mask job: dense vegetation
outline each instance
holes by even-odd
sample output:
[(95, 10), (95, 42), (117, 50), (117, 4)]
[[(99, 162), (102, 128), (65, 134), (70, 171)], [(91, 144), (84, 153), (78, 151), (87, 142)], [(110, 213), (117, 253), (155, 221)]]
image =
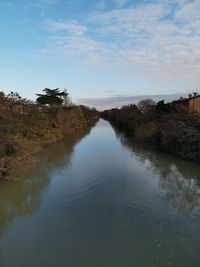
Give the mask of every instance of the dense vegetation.
[(171, 104), (166, 104), (162, 101), (155, 105), (149, 105), (145, 102), (141, 103), (137, 106), (135, 105), (125, 106), (120, 109), (105, 110), (101, 115), (104, 118), (109, 120), (114, 127), (129, 135), (133, 136), (135, 141), (144, 143), (153, 148), (166, 152), (172, 153), (184, 159), (200, 162), (200, 117), (189, 113), (187, 108), (183, 106), (178, 106), (175, 102)]
[[(45, 91), (48, 95), (40, 95), (38, 103), (32, 102), (26, 99), (21, 98), (18, 94), (12, 92), (6, 96), (2, 91), (0, 94), (0, 178), (11, 176), (18, 176), (26, 166), (28, 161), (34, 157), (32, 156), (46, 145), (62, 139), (67, 134), (69, 134), (83, 128), (90, 127), (98, 118), (98, 112), (93, 109), (89, 109), (88, 107), (71, 105), (63, 105), (63, 101), (62, 97), (67, 97), (62, 92), (56, 91), (59, 95), (51, 97), (49, 96), (50, 88), (49, 91)], [(50, 101), (50, 103), (41, 100), (42, 97), (48, 101)]]

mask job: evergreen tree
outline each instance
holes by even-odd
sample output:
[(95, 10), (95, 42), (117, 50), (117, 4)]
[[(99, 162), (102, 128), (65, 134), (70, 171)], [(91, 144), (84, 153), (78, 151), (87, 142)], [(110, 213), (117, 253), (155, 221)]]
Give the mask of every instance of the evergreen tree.
[(68, 93), (63, 91), (64, 92), (60, 92), (59, 88), (53, 89), (46, 88), (42, 91), (46, 93), (44, 94), (37, 94), (38, 98), (36, 99), (37, 103), (44, 105), (48, 105), (52, 107), (57, 107), (62, 105), (64, 101), (64, 100), (68, 95)]

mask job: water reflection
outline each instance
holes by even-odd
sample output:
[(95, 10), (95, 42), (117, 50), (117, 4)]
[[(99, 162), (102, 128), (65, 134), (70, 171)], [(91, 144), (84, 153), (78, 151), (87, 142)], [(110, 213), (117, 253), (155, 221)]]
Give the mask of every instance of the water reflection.
[[(100, 121), (88, 138), (84, 139), (78, 146), (74, 146), (81, 137), (74, 138), (53, 146), (43, 153), (37, 166), (32, 168), (24, 179), (17, 183), (2, 183), (0, 187), (1, 203), (0, 223), (4, 223), (0, 230), (5, 232), (0, 237), (0, 266), (6, 267), (13, 266), (29, 267), (44, 266), (66, 266), (119, 267), (123, 266), (152, 267), (170, 266), (177, 267), (199, 267), (200, 257), (199, 253), (200, 241), (199, 233), (200, 225), (200, 216), (183, 216), (177, 213), (178, 208), (181, 213), (197, 212), (199, 196), (197, 193), (195, 199), (193, 194), (197, 192), (198, 185), (199, 167), (193, 164), (178, 160), (166, 155), (150, 152), (136, 145), (122, 135), (117, 139), (113, 130), (108, 124)], [(170, 203), (174, 204), (174, 209)]]
[(16, 182), (1, 181), (0, 184), (0, 235), (4, 232), (6, 228), (13, 220), (21, 217), (30, 216), (40, 207), (41, 199), (43, 190), (48, 187), (50, 182), (50, 178), (49, 174), (54, 171), (59, 172), (59, 169), (70, 168), (71, 161), (75, 145), (83, 138), (91, 132), (88, 130), (83, 130), (78, 133), (72, 136), (68, 136), (61, 142), (52, 145), (47, 149), (42, 152), (34, 166), (27, 171), (26, 175)]
[(134, 140), (128, 137), (117, 131), (116, 130), (116, 135), (119, 139), (123, 146), (129, 149), (137, 159), (137, 161), (143, 163), (147, 169), (148, 168), (150, 172), (159, 178), (159, 185), (161, 189), (165, 192), (167, 197), (170, 201), (172, 205), (176, 208), (179, 213), (184, 214), (191, 214), (195, 215), (200, 213), (200, 167), (198, 163), (193, 163), (182, 160), (170, 155), (158, 152), (148, 150), (143, 147), (137, 145)]

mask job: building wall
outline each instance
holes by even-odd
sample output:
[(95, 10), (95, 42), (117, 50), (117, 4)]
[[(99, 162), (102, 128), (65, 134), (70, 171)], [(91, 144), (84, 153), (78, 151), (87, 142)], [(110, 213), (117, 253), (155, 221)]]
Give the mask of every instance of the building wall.
[(194, 97), (190, 99), (189, 100), (189, 112), (192, 113), (196, 114), (200, 114), (200, 96), (196, 96), (198, 97)]

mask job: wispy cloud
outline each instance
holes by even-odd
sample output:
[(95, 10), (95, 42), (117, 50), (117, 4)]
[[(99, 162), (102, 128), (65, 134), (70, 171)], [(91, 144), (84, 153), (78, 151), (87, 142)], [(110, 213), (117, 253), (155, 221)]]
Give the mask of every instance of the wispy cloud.
[[(39, 52), (43, 52), (52, 54), (63, 55), (67, 56), (72, 57), (80, 63), (78, 64), (88, 64), (97, 67), (105, 67), (106, 63), (106, 55), (105, 53), (108, 48), (107, 43), (97, 41), (88, 34), (89, 28), (77, 22), (69, 22), (53, 21), (47, 20), (45, 24), (49, 31), (54, 32), (54, 35), (51, 35), (48, 41), (48, 45)], [(62, 35), (59, 33), (62, 32)]]
[(96, 8), (102, 10), (106, 8), (106, 5), (107, 7), (106, 1), (102, 0), (98, 2), (97, 2), (95, 6)]
[(123, 5), (127, 3), (127, 0), (113, 0), (113, 1), (118, 7), (122, 7)]
[[(177, 86), (198, 86), (199, 82), (200, 62), (200, 0), (189, 1), (185, 0), (177, 0), (172, 2), (167, 0), (160, 2), (146, 3), (125, 8), (121, 7), (127, 2), (124, 0), (114, 0), (121, 8), (116, 8), (110, 11), (95, 11), (91, 13), (83, 20), (74, 22), (66, 21), (50, 21), (46, 22), (47, 29), (54, 33), (49, 37), (49, 44), (42, 50), (51, 53), (56, 53), (74, 56), (78, 62), (82, 61), (85, 64), (90, 64), (94, 67), (121, 69), (123, 75), (144, 77), (160, 87), (172, 85)], [(63, 31), (62, 37), (59, 31)]]
[(47, 20), (45, 23), (46, 27), (50, 30), (56, 32), (61, 31), (65, 31), (72, 35), (76, 35), (79, 36), (84, 35), (87, 31), (87, 27), (80, 24), (76, 22), (71, 22), (55, 21)]

